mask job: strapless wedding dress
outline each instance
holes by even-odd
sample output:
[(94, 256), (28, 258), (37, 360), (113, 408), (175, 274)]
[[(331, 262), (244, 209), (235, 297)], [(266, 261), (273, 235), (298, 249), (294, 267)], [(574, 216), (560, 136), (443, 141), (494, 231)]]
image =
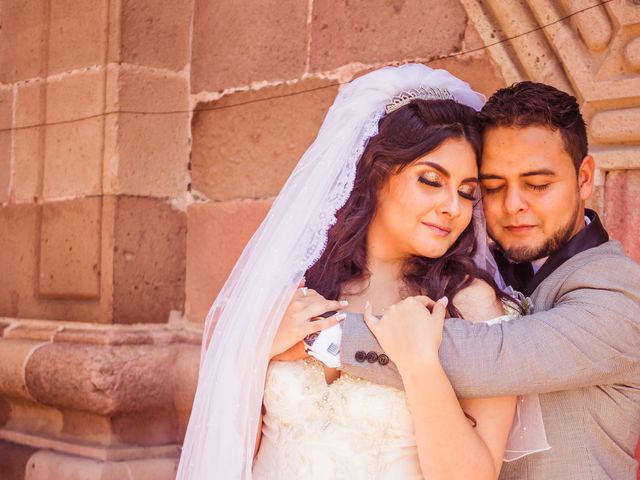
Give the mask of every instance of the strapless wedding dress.
[[(272, 362), (268, 370), (265, 386), (264, 401), (266, 412), (263, 421), (261, 445), (253, 467), (254, 480), (324, 479), (410, 480), (423, 479), (419, 465), (414, 430), (404, 391), (389, 386), (373, 383), (344, 373), (331, 384), (327, 384), (322, 365), (318, 360), (310, 357), (303, 360), (288, 362)], [(527, 455), (549, 449), (538, 397), (535, 393), (518, 398), (514, 420), (505, 451), (505, 461), (513, 461)], [(518, 312), (511, 311), (507, 314), (487, 321), (489, 325), (511, 320), (518, 317)]]
[(400, 479), (405, 480), (422, 479), (418, 458), (412, 420), (403, 391), (343, 374), (331, 384), (326, 383), (322, 363), (312, 358), (290, 362), (272, 362), (267, 373), (264, 400), (266, 411), (263, 421), (261, 445), (254, 464), (253, 478), (257, 480), (320, 479)]

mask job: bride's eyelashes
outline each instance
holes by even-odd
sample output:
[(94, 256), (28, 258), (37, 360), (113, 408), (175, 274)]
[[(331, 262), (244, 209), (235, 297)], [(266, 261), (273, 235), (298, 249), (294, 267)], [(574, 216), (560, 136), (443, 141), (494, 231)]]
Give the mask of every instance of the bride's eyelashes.
[[(443, 185), (442, 181), (439, 180), (439, 175), (433, 172), (429, 172), (426, 174), (417, 178), (419, 182), (430, 187), (437, 188), (441, 188)], [(469, 186), (470, 191), (457, 190), (460, 197), (471, 201), (478, 201), (476, 189), (477, 188)]]
[(422, 176), (418, 178), (418, 181), (424, 184), (432, 187), (439, 188), (443, 186), (442, 183), (437, 181), (431, 180)]
[(461, 197), (471, 201), (475, 202), (479, 201), (478, 188), (470, 185), (464, 185), (461, 187), (467, 187), (469, 191), (458, 190), (458, 193)]

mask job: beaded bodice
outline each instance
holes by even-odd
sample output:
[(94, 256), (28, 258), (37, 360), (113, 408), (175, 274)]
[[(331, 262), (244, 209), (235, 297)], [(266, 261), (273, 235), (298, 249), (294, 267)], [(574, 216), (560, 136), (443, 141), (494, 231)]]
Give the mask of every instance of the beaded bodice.
[(267, 375), (264, 401), (266, 409), (264, 418), (262, 443), (254, 467), (254, 479), (287, 479), (291, 478), (334, 479), (348, 478), (353, 479), (421, 479), (412, 422), (404, 392), (391, 387), (376, 384), (344, 374), (328, 386), (321, 364), (313, 358), (292, 362), (272, 362)]

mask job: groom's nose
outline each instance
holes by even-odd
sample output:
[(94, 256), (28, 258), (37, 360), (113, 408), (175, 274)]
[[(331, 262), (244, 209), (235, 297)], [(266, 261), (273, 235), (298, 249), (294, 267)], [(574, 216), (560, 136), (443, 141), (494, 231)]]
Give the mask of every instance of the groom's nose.
[(507, 186), (505, 195), (503, 201), (503, 208), (506, 213), (511, 214), (515, 214), (522, 211), (526, 210), (528, 208), (528, 204), (523, 195), (524, 192), (517, 186)]

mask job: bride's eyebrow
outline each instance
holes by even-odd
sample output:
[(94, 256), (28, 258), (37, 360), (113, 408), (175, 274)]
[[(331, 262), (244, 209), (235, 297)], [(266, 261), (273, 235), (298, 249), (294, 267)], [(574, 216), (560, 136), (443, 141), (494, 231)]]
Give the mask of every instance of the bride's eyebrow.
[(436, 170), (446, 177), (450, 179), (450, 174), (445, 168), (438, 164), (434, 162), (433, 162), (425, 160), (418, 162), (417, 165), (424, 165), (429, 166)]
[[(415, 165), (426, 165), (431, 167), (436, 170), (448, 179), (451, 177), (450, 173), (446, 169), (440, 165), (434, 162), (428, 161), (420, 161)], [(460, 183), (479, 183), (478, 178), (474, 177), (468, 177), (470, 178), (463, 179)]]

